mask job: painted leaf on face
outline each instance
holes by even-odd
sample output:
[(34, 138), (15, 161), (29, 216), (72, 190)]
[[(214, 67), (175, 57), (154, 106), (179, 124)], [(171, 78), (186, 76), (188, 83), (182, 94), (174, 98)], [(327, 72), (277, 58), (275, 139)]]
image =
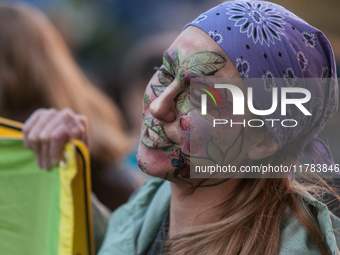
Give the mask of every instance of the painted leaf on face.
[(180, 65), (181, 53), (181, 47), (180, 49), (179, 47), (175, 49), (173, 53), (173, 60), (175, 67)]
[(223, 165), (227, 165), (230, 163), (238, 156), (242, 149), (243, 139), (243, 130), (242, 130), (232, 146), (228, 149), (226, 153), (224, 158), (222, 166)]
[(215, 143), (213, 139), (210, 139), (207, 146), (207, 153), (209, 157), (210, 158), (216, 162), (216, 163), (221, 164), (223, 159), (223, 154), (221, 150)]
[(199, 52), (190, 56), (183, 61), (182, 66), (179, 71), (178, 75), (180, 79), (183, 77), (186, 72), (194, 74), (201, 74), (207, 76), (211, 76), (213, 75), (224, 66), (225, 62), (226, 61), (224, 57), (217, 53), (213, 52)]
[(154, 119), (152, 116), (151, 118), (147, 118), (144, 123), (148, 126), (151, 127), (153, 124)]
[(164, 92), (167, 87), (168, 86), (162, 85), (155, 85), (151, 84), (152, 92), (153, 90), (154, 95), (158, 97)]
[(176, 48), (178, 49), (175, 49), (171, 56), (167, 53), (166, 52), (163, 58), (163, 65), (169, 70), (170, 74), (174, 76), (176, 72), (176, 68), (180, 66), (180, 59), (181, 55), (180, 48)]
[(164, 130), (163, 126), (159, 125), (155, 125), (153, 126), (152, 126), (151, 130), (155, 132), (163, 139), (168, 139)]
[(169, 60), (169, 56), (168, 54), (164, 56), (163, 59), (163, 64), (167, 69), (168, 70), (171, 72), (173, 72), (173, 66), (170, 65)]
[(189, 94), (185, 91), (184, 90), (177, 98), (176, 96), (175, 102), (176, 100), (176, 105), (178, 112), (182, 114), (187, 114), (191, 109), (192, 111), (193, 107), (191, 103), (189, 98)]

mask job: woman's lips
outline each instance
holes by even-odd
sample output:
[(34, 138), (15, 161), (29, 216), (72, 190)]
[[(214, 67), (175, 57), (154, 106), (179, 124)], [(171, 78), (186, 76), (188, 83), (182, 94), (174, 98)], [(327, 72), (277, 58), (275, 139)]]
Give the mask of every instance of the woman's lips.
[[(147, 126), (145, 126), (143, 130), (143, 132), (141, 140), (144, 145), (149, 148), (155, 149), (167, 147), (173, 145), (164, 135), (162, 137), (157, 133), (157, 131), (158, 129), (153, 130), (153, 129)], [(164, 134), (164, 130), (162, 130), (162, 135), (163, 133)]]

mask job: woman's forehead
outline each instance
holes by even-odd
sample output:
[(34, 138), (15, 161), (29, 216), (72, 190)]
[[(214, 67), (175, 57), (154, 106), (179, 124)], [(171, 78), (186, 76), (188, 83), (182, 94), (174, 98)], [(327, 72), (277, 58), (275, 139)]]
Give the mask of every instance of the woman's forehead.
[(211, 39), (209, 35), (202, 30), (193, 26), (191, 26), (181, 32), (181, 33), (174, 41), (171, 45), (165, 52), (171, 55), (176, 49), (181, 49), (181, 57), (185, 57), (195, 52), (200, 51), (213, 51), (217, 52), (222, 55), (225, 55), (224, 51)]
[[(196, 71), (200, 69), (200, 74), (211, 73), (207, 76), (214, 76), (216, 78), (220, 77), (229, 78), (241, 78), (233, 63), (219, 45), (207, 34), (199, 28), (193, 26), (189, 26), (176, 38), (172, 44), (164, 53), (163, 64), (168, 63), (173, 70), (181, 68), (187, 68), (189, 74), (193, 63), (196, 67), (200, 66), (200, 68), (194, 68)], [(208, 70), (203, 70), (205, 66)], [(214, 63), (211, 63), (212, 59)], [(212, 75), (211, 72), (215, 73)]]

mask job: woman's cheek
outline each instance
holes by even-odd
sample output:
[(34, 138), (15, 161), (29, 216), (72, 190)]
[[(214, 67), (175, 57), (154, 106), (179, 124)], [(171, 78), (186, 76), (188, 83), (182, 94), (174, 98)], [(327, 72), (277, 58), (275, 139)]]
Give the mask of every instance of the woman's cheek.
[(147, 90), (146, 90), (143, 97), (143, 102), (144, 110), (148, 109), (150, 106), (151, 102), (149, 94), (147, 92)]
[(152, 92), (152, 90), (150, 84), (150, 82), (146, 89), (143, 96), (143, 108), (144, 112), (149, 109), (150, 105), (155, 98), (156, 98)]
[(159, 83), (158, 80), (157, 76), (157, 72), (156, 72), (151, 79), (148, 84), (144, 93), (143, 98), (143, 106), (144, 112), (149, 108), (152, 101), (156, 99), (156, 97), (154, 93), (153, 94), (152, 84)]

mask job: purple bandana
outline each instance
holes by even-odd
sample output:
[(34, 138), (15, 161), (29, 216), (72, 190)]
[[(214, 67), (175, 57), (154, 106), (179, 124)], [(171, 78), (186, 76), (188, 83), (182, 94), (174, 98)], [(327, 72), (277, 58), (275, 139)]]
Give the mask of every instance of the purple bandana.
[[(316, 164), (334, 164), (330, 151), (323, 141), (316, 137), (332, 114), (337, 110), (338, 100), (338, 89), (333, 51), (329, 42), (323, 33), (281, 6), (266, 1), (228, 1), (213, 8), (202, 14), (191, 23), (187, 24), (184, 29), (191, 25), (199, 28), (206, 32), (223, 50), (231, 60), (243, 78), (260, 78), (264, 81), (254, 89), (253, 101), (258, 109), (265, 110), (271, 108), (272, 87), (303, 87), (309, 90), (311, 94), (311, 100), (304, 105), (313, 116), (306, 116), (295, 106), (291, 104), (287, 105), (287, 116), (281, 116), (281, 111), (280, 107), (272, 114), (264, 117), (283, 120), (287, 117), (298, 121), (298, 126), (291, 128), (285, 128), (278, 124), (273, 126), (266, 124), (269, 131), (281, 148), (285, 148), (292, 152), (295, 156), (303, 154), (307, 156)], [(304, 80), (302, 85), (298, 78), (314, 78)], [(282, 82), (275, 82), (279, 77)], [(250, 85), (244, 79), (246, 86)]]

